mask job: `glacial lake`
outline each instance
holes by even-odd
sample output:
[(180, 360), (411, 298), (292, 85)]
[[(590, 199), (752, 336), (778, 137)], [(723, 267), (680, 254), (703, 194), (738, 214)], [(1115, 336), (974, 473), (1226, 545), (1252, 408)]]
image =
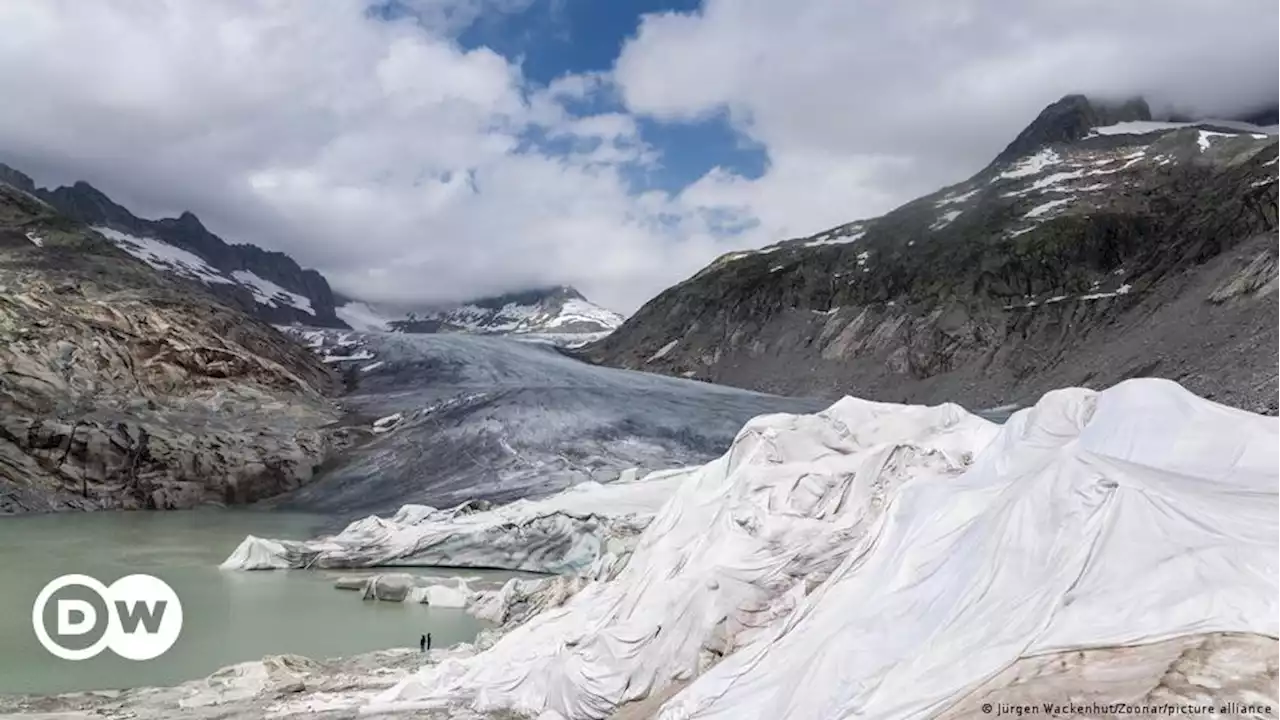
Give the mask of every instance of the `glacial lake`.
[[(0, 518), (0, 693), (56, 693), (81, 690), (170, 685), (205, 676), (223, 666), (286, 652), (321, 659), (395, 647), (416, 647), (420, 634), (432, 633), (435, 648), (473, 640), (485, 624), (459, 609), (362, 600), (357, 592), (333, 589), (337, 577), (372, 574), (380, 571), (225, 571), (217, 567), (247, 534), (300, 540), (340, 528), (324, 516), (237, 510), (203, 509), (190, 511), (69, 513)], [(165, 580), (180, 597), (184, 616), (183, 630), (175, 645), (159, 658), (147, 661), (128, 661), (107, 650), (89, 660), (69, 661), (54, 657), (39, 644), (31, 625), (32, 606), (43, 585), (68, 572), (87, 574), (106, 584), (131, 573), (147, 573)], [(494, 586), (523, 574), (462, 569), (383, 569), (444, 577), (468, 577), (473, 588)]]

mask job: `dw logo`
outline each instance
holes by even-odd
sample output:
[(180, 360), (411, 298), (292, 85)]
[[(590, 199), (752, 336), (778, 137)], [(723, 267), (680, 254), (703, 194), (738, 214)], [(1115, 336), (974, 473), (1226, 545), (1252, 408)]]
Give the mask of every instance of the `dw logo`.
[(181, 602), (170, 586), (158, 578), (143, 573), (126, 576), (107, 586), (87, 575), (72, 574), (58, 577), (46, 585), (37, 596), (32, 611), (33, 630), (44, 648), (57, 657), (72, 661), (92, 658), (108, 648), (121, 657), (139, 661), (152, 659), (166, 652), (176, 641), (182, 629), (183, 619)]

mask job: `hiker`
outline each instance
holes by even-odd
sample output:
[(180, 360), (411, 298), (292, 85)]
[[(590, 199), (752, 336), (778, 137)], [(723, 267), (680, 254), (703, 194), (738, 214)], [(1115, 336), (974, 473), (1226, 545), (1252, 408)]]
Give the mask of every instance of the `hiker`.
[(426, 634), (425, 635), (420, 636), (420, 651), (425, 652), (427, 647), (428, 642)]

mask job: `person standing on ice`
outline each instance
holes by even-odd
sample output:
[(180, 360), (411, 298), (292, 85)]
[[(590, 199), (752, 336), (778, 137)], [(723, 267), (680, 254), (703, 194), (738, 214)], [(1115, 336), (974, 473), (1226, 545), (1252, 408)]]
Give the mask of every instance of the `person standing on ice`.
[(425, 634), (420, 637), (420, 651), (425, 653), (427, 646), (427, 638)]
[(425, 650), (428, 651), (431, 649), (432, 640), (430, 632), (425, 635)]

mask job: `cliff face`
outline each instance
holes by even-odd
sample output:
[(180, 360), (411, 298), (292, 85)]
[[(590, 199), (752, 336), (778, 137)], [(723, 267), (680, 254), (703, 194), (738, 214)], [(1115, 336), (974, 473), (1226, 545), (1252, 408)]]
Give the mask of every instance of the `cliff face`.
[(1029, 402), (1050, 388), (1073, 385), (1101, 388), (1129, 377), (1148, 375), (1176, 379), (1198, 394), (1257, 411), (1275, 413), (1277, 356), (1276, 137), (1257, 132), (1146, 121), (1144, 106), (1101, 112), (1079, 98), (1067, 98), (1048, 109), (993, 164), (969, 180), (916, 200), (885, 215), (755, 251), (730, 254), (649, 302), (612, 335), (584, 351), (590, 360), (788, 394), (843, 395), (912, 402), (958, 401), (976, 408)]
[[(11, 167), (0, 165), (0, 180), (42, 199), (67, 217), (92, 227), (108, 229), (120, 234), (107, 236), (128, 251), (143, 249), (157, 242), (196, 257), (196, 262), (207, 264), (212, 272), (202, 279), (209, 290), (226, 302), (272, 323), (285, 324), (294, 322), (327, 327), (347, 327), (336, 315), (334, 295), (324, 277), (315, 270), (303, 269), (288, 255), (247, 244), (229, 244), (208, 230), (193, 213), (186, 212), (175, 218), (148, 220), (139, 218), (88, 183), (82, 182), (50, 190), (37, 188), (31, 179)], [(169, 255), (163, 247), (155, 255)], [(145, 258), (145, 253), (133, 253)]]
[[(217, 299), (209, 284), (155, 269), (23, 188), (0, 182), (0, 513), (110, 508), (182, 508), (204, 503), (242, 503), (268, 497), (305, 483), (336, 442), (327, 428), (339, 415), (325, 395), (337, 389), (337, 377), (315, 356), (263, 322)], [(105, 205), (94, 221), (118, 222), (102, 216), (116, 211)]]

